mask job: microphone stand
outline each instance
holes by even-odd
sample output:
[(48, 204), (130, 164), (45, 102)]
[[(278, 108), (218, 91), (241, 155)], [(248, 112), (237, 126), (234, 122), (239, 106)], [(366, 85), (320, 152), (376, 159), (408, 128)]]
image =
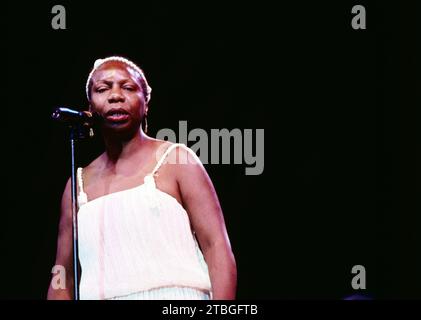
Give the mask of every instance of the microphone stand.
[(78, 227), (77, 216), (78, 206), (77, 201), (76, 178), (75, 151), (75, 143), (77, 131), (79, 131), (77, 127), (71, 125), (70, 130), (70, 137), (71, 159), (71, 191), (72, 213), (72, 230), (73, 252), (73, 268), (74, 290), (74, 300), (80, 300), (79, 293), (79, 283), (78, 260)]
[(72, 218), (72, 231), (73, 257), (73, 269), (74, 291), (74, 300), (80, 300), (79, 287), (79, 271), (78, 238), (78, 221), (77, 214), (78, 210), (77, 195), (76, 169), (75, 154), (75, 146), (77, 140), (86, 138), (94, 135), (93, 129), (94, 121), (98, 119), (97, 114), (94, 119), (91, 113), (77, 111), (66, 108), (56, 108), (52, 115), (53, 120), (68, 123), (71, 153), (71, 196)]
[(72, 230), (73, 252), (73, 268), (74, 290), (74, 300), (80, 300), (79, 287), (79, 271), (78, 238), (78, 219), (77, 214), (78, 210), (77, 195), (76, 169), (75, 154), (75, 145), (77, 140), (82, 139), (87, 137), (87, 135), (92, 136), (94, 132), (89, 127), (89, 134), (86, 132), (88, 129), (85, 124), (69, 124), (70, 134), (71, 162), (71, 192), (72, 214)]

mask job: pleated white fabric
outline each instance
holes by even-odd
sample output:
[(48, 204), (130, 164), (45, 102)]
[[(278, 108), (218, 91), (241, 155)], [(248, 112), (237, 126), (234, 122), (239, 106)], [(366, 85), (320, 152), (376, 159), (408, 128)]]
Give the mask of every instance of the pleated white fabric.
[(89, 201), (83, 189), (82, 168), (78, 168), (79, 194), (78, 228), (79, 246), (79, 258), (81, 266), (80, 299), (208, 299), (212, 297), (211, 286), (208, 268), (191, 227), (187, 213), (177, 200), (170, 195), (156, 188), (154, 175), (161, 165), (164, 159), (175, 147), (180, 146), (194, 153), (191, 149), (182, 144), (173, 144), (166, 151), (152, 173), (145, 177), (144, 183), (134, 188), (109, 194)]
[(161, 288), (148, 290), (135, 293), (125, 296), (113, 297), (108, 300), (210, 300), (210, 295), (204, 291), (199, 290), (191, 288), (183, 287), (169, 287), (165, 288)]

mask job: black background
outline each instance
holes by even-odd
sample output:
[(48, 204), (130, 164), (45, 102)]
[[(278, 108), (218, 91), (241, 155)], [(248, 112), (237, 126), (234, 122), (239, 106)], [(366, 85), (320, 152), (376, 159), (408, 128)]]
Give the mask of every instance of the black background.
[[(245, 165), (206, 165), (220, 199), (238, 268), (238, 299), (342, 298), (356, 293), (351, 286), (351, 267), (359, 264), (365, 266), (367, 273), (367, 290), (360, 292), (374, 298), (421, 298), (420, 258), (419, 175), (419, 98), (419, 7), (394, 1), (299, 1), (274, 5), (261, 1), (245, 2), (147, 2), (48, 2), (42, 3), (8, 3), (5, 44), (8, 56), (3, 62), (7, 67), (3, 125), (5, 131), (2, 154), (7, 163), (2, 170), (4, 192), (1, 230), (1, 297), (9, 299), (45, 299), (55, 256), (60, 197), (70, 173), (69, 152), (64, 130), (50, 120), (51, 111), (59, 105), (82, 109), (87, 107), (84, 88), (86, 79), (95, 59), (113, 55), (123, 55), (135, 61), (144, 69), (153, 90), (148, 121), (152, 137), (161, 128), (178, 129), (178, 121), (187, 119), (189, 128), (265, 129), (265, 167), (262, 176), (245, 176)], [(80, 144), (79, 165), (85, 165), (101, 152), (101, 141), (94, 140)], [(361, 3), (367, 8), (367, 30), (352, 30), (351, 7)], [(53, 30), (51, 9), (57, 3), (66, 7), (67, 30)]]

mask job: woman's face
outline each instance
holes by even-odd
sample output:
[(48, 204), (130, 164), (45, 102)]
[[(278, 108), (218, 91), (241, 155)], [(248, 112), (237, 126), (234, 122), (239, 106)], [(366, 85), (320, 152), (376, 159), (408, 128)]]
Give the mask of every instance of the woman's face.
[(145, 96), (143, 92), (139, 74), (134, 70), (125, 64), (117, 61), (110, 61), (99, 67), (92, 76), (91, 97), (91, 110), (100, 114), (104, 119), (104, 127), (110, 129), (121, 131), (125, 131), (129, 129), (135, 130), (139, 130), (144, 114), (147, 113), (147, 106), (145, 102)]

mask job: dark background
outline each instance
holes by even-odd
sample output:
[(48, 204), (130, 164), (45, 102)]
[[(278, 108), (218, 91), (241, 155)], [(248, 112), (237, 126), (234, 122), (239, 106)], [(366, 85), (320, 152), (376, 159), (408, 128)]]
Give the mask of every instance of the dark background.
[[(58, 106), (86, 109), (85, 81), (95, 59), (113, 55), (123, 55), (136, 62), (144, 69), (153, 90), (148, 121), (152, 137), (160, 128), (171, 128), (178, 132), (178, 120), (187, 120), (189, 128), (265, 129), (265, 169), (261, 176), (245, 176), (245, 165), (206, 165), (219, 196), (238, 267), (238, 298), (275, 299), (341, 299), (351, 294), (360, 293), (375, 298), (421, 298), (421, 278), (419, 196), (420, 159), (419, 104), (419, 6), (390, 1), (313, 1), (279, 2), (276, 6), (260, 1), (247, 3), (187, 2), (90, 2), (83, 3), (48, 2), (8, 4), (7, 16), (3, 23), (8, 35), (3, 38), (8, 57), (2, 62), (7, 68), (3, 121), (6, 134), (2, 142), (4, 199), (2, 212), (0, 297), (8, 299), (45, 299), (55, 255), (61, 193), (70, 174), (69, 152), (64, 129), (50, 121), (51, 111)], [(101, 142), (95, 139), (80, 144), (79, 165), (85, 165), (101, 151)], [(367, 289), (357, 293), (351, 286), (351, 267), (359, 264), (365, 266), (367, 273)], [(351, 7), (361, 3), (367, 8), (367, 30), (351, 29)], [(67, 30), (53, 30), (51, 8), (57, 3), (66, 6)]]

